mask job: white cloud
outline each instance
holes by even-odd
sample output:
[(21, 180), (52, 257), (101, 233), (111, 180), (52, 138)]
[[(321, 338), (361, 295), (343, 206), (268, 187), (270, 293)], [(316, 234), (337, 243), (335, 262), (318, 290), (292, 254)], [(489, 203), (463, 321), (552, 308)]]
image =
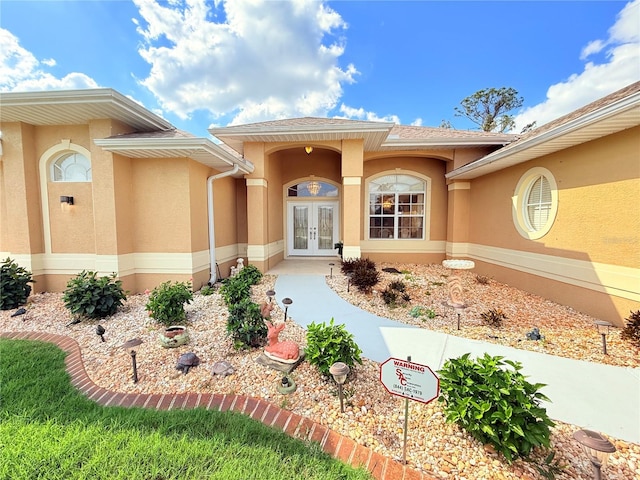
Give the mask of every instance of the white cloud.
[[(338, 62), (344, 51), (344, 41), (339, 35), (348, 27), (339, 15), (321, 2), (305, 0), (285, 1), (239, 0), (215, 2), (223, 11), (211, 9), (205, 0), (191, 0), (159, 4), (154, 0), (134, 0), (143, 20), (133, 20), (145, 42), (139, 49), (140, 55), (152, 66), (149, 75), (140, 82), (158, 98), (162, 106), (184, 119), (200, 108), (210, 111), (214, 119), (233, 114), (233, 124), (296, 116), (323, 116), (336, 106), (343, 93), (343, 84), (353, 82), (358, 72), (352, 64), (342, 68)], [(226, 18), (222, 21), (217, 20), (223, 13)]]
[(376, 113), (364, 110), (363, 108), (358, 108), (358, 109), (351, 107), (342, 104), (339, 109), (341, 115), (336, 118), (342, 118), (360, 120), (370, 121), (389, 122), (393, 122), (400, 125), (400, 118), (396, 115), (388, 115), (381, 117), (376, 114)]
[(535, 120), (538, 127), (628, 85), (640, 80), (639, 56), (640, 52), (640, 0), (632, 0), (618, 14), (615, 24), (609, 29), (607, 40), (595, 39), (582, 50), (581, 59), (585, 60), (590, 56), (606, 49), (606, 63), (597, 64), (592, 62), (586, 62), (583, 72), (574, 74), (565, 81), (550, 86), (547, 92), (547, 99), (540, 104), (527, 108), (515, 116), (516, 125), (514, 131), (519, 132), (523, 127)]
[(93, 88), (99, 86), (93, 79), (82, 73), (73, 72), (59, 78), (43, 70), (43, 66), (48, 67), (55, 66), (55, 59), (38, 60), (33, 54), (21, 46), (18, 38), (6, 29), (0, 28), (0, 91), (27, 91)]

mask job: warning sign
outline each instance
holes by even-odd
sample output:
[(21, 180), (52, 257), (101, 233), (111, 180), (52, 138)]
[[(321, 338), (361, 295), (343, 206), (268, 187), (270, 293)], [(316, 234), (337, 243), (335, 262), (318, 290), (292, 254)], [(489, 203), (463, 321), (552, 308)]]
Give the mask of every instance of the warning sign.
[(380, 379), (384, 387), (389, 393), (413, 400), (425, 403), (429, 403), (438, 397), (439, 393), (439, 379), (433, 371), (427, 366), (400, 359), (390, 358), (380, 365)]

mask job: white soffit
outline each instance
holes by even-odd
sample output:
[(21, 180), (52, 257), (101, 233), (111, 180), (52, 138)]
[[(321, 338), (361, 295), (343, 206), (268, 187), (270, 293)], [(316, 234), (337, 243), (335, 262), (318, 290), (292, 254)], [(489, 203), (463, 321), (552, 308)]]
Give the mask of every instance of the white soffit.
[(243, 143), (248, 142), (263, 142), (267, 143), (280, 142), (284, 143), (301, 142), (312, 142), (354, 140), (362, 139), (364, 143), (364, 151), (375, 151), (387, 137), (394, 124), (379, 122), (361, 122), (355, 121), (351, 124), (346, 122), (331, 124), (331, 120), (327, 120), (328, 124), (322, 124), (320, 119), (319, 124), (309, 125), (296, 125), (283, 121), (281, 126), (274, 122), (270, 126), (268, 121), (263, 125), (249, 125), (215, 128), (209, 129), (210, 133), (238, 152), (243, 154)]
[(114, 119), (132, 127), (137, 131), (142, 132), (173, 129), (173, 124), (153, 113), (134, 101), (112, 89), (98, 89), (70, 90), (27, 92), (0, 92), (0, 122), (22, 122), (37, 126), (60, 125), (78, 125), (87, 124), (90, 120), (103, 119)]
[(194, 137), (184, 138), (122, 138), (114, 137), (105, 139), (95, 139), (94, 143), (107, 151), (131, 158), (190, 158), (202, 164), (220, 171), (227, 170), (236, 164), (240, 167), (237, 177), (252, 172), (254, 168), (253, 164), (243, 158), (235, 156), (207, 139)]
[(640, 93), (636, 93), (624, 99), (560, 125), (538, 135), (534, 135), (488, 155), (481, 159), (459, 168), (447, 174), (445, 178), (460, 180), (471, 179), (581, 144), (640, 125)]

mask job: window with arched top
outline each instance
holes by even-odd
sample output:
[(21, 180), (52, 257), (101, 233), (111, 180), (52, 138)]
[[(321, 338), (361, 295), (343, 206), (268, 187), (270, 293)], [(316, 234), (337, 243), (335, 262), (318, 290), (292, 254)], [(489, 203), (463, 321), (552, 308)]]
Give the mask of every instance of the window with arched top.
[(80, 153), (74, 152), (68, 152), (63, 154), (51, 163), (51, 180), (55, 182), (90, 182), (92, 179), (92, 174), (91, 163), (89, 159)]
[(369, 199), (369, 230), (368, 234), (370, 239), (425, 239), (425, 221), (427, 182), (420, 178), (405, 174), (392, 174), (379, 177), (370, 181), (368, 185)]

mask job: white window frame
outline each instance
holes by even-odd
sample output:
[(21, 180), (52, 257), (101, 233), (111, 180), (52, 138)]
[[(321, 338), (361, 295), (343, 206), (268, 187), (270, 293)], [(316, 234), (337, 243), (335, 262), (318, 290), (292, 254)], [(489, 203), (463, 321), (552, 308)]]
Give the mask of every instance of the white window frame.
[[(92, 174), (91, 161), (88, 157), (77, 151), (71, 150), (62, 154), (56, 159), (51, 162), (50, 167), (50, 177), (52, 182), (92, 182)], [(85, 180), (79, 180), (75, 178), (66, 178), (66, 171), (70, 166), (64, 164), (79, 165), (85, 169)]]
[[(428, 239), (430, 215), (429, 213), (430, 205), (429, 190), (430, 192), (430, 179), (414, 173), (415, 172), (394, 171), (389, 172), (383, 172), (368, 180), (367, 185), (367, 201), (366, 205), (367, 213), (365, 228), (367, 240), (376, 241), (422, 241)], [(394, 199), (393, 206), (394, 210), (393, 215), (394, 222), (393, 233), (392, 237), (371, 237), (371, 217), (379, 217), (371, 212), (371, 195), (375, 194), (386, 195), (394, 195)], [(398, 191), (393, 189), (373, 192), (371, 190), (371, 184), (386, 176), (409, 176), (421, 182), (424, 188), (419, 191), (410, 190), (404, 191)], [(423, 195), (422, 214), (415, 214), (404, 215), (398, 210), (399, 199), (399, 195)], [(422, 236), (415, 238), (399, 238), (399, 231), (402, 227), (399, 226), (401, 218), (422, 218)], [(391, 218), (390, 213), (386, 218)]]
[[(513, 221), (517, 231), (522, 236), (527, 239), (534, 240), (544, 237), (551, 229), (555, 221), (558, 210), (558, 192), (556, 180), (553, 175), (548, 169), (541, 167), (534, 167), (523, 174), (518, 183), (515, 189), (515, 193), (512, 199), (512, 209)], [(549, 184), (550, 201), (531, 202), (532, 189), (539, 179), (544, 179)], [(529, 213), (529, 207), (537, 205), (541, 209), (548, 209), (548, 214), (545, 222), (537, 227), (530, 222)]]

